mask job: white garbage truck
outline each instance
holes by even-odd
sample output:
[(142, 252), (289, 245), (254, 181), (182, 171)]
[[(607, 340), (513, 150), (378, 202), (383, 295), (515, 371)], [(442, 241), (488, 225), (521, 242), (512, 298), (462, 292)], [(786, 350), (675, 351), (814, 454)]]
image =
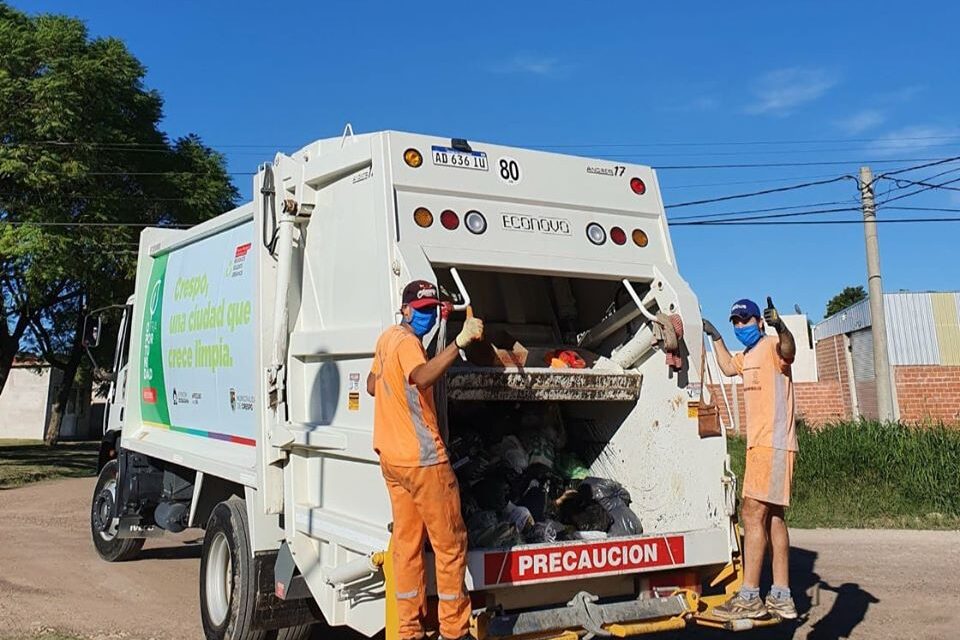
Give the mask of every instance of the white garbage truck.
[[(487, 333), (511, 336), (500, 352), (523, 359), (485, 362), (464, 357), (435, 388), (441, 423), (451, 441), (465, 419), (487, 440), (487, 426), (501, 434), (550, 421), (576, 449), (583, 475), (616, 482), (639, 526), (615, 536), (598, 530), (548, 536), (532, 542), (513, 533), (488, 547), (471, 539), (466, 582), (473, 603), (473, 634), (480, 640), (519, 637), (626, 636), (699, 624), (720, 626), (709, 610), (740, 584), (741, 568), (735, 513), (736, 488), (723, 437), (705, 437), (697, 427), (701, 397), (702, 327), (697, 298), (679, 275), (655, 172), (649, 167), (438, 137), (387, 131), (355, 136), (349, 128), (342, 137), (320, 140), (259, 167), (250, 202), (190, 229), (146, 228), (141, 234), (135, 290), (122, 313), (91, 519), (92, 540), (102, 559), (132, 560), (148, 538), (190, 528), (204, 529), (199, 586), (202, 631), (208, 639), (301, 638), (321, 624), (397, 640), (396, 597), (392, 581), (390, 504), (372, 444), (373, 402), (364, 388), (377, 337), (397, 320), (402, 286), (415, 278), (436, 282), (454, 309), (424, 340), (431, 354), (451, 341), (469, 308), (485, 321)], [(89, 343), (97, 345), (102, 315), (88, 317)], [(550, 471), (550, 457), (539, 459), (540, 470)]]

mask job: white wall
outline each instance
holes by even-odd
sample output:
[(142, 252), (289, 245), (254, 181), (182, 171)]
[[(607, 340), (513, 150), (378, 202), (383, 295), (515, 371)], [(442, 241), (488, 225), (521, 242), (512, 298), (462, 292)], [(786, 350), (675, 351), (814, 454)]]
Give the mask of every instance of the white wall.
[(48, 406), (50, 367), (44, 367), (38, 371), (34, 367), (13, 366), (3, 391), (0, 395), (0, 438), (43, 439)]

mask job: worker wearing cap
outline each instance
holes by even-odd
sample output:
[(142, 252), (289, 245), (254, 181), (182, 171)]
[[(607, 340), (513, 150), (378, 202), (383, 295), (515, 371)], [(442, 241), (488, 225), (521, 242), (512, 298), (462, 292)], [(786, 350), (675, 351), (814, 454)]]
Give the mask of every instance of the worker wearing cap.
[[(726, 619), (760, 618), (770, 613), (788, 619), (796, 619), (797, 613), (790, 591), (788, 570), (789, 538), (783, 510), (789, 505), (794, 461), (798, 449), (794, 420), (794, 396), (791, 369), (796, 353), (795, 340), (768, 297), (768, 306), (762, 314), (757, 304), (749, 299), (738, 300), (731, 308), (730, 317), (737, 338), (745, 347), (744, 352), (731, 355), (718, 331), (709, 321), (704, 320), (704, 331), (712, 338), (719, 367), (725, 375), (742, 375), (745, 402), (747, 447), (741, 514), (744, 526), (744, 581), (739, 593), (713, 610), (717, 616)], [(759, 583), (764, 555), (768, 540), (772, 549), (773, 585), (765, 601), (760, 600)], [(776, 330), (777, 337), (765, 335), (765, 323)]]
[(407, 285), (402, 294), (401, 323), (386, 330), (377, 342), (372, 368), (367, 380), (367, 392), (375, 397), (373, 446), (377, 453), (392, 505), (393, 525), (391, 543), (400, 640), (424, 639), (423, 619), (426, 615), (426, 585), (423, 553), (426, 535), (429, 539), (435, 558), (440, 633), (444, 640), (460, 639), (468, 635), (471, 607), (464, 585), (467, 555), (467, 534), (461, 514), (458, 484), (439, 430), (432, 387), (458, 358), (459, 350), (482, 337), (483, 323), (469, 314), (455, 342), (444, 348), (432, 359), (428, 359), (421, 340), (435, 326), (441, 305), (435, 285), (419, 279)]

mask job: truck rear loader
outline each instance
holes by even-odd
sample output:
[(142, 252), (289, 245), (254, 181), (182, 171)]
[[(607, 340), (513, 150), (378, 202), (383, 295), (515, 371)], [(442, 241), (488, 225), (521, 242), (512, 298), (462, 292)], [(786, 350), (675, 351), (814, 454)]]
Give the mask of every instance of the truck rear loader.
[[(254, 178), (253, 201), (189, 229), (148, 228), (141, 234), (135, 291), (123, 312), (91, 518), (92, 541), (105, 561), (131, 560), (149, 537), (196, 527), (204, 530), (199, 589), (203, 632), (210, 639), (300, 638), (318, 623), (397, 640), (396, 594), (392, 584), (390, 504), (372, 445), (373, 400), (364, 390), (375, 343), (382, 330), (397, 322), (402, 285), (417, 278), (437, 282), (455, 308), (425, 339), (429, 353), (441, 349), (456, 335), (469, 307), (484, 319), (488, 334), (508, 335), (522, 361), (456, 364), (435, 389), (442, 427), (454, 438), (465, 415), (482, 434), (488, 427), (510, 432), (521, 420), (554, 420), (577, 446), (589, 475), (617, 482), (628, 492), (641, 527), (629, 535), (584, 535), (469, 549), (467, 580), (476, 638), (618, 636), (719, 623), (709, 610), (738, 587), (741, 575), (734, 475), (730, 472), (724, 437), (702, 437), (698, 429), (703, 327), (696, 297), (678, 273), (656, 175), (649, 167), (393, 131), (355, 135), (348, 129), (342, 137), (320, 140), (261, 167)], [(558, 349), (577, 352), (572, 367), (555, 357)], [(88, 318), (92, 344), (101, 316)]]

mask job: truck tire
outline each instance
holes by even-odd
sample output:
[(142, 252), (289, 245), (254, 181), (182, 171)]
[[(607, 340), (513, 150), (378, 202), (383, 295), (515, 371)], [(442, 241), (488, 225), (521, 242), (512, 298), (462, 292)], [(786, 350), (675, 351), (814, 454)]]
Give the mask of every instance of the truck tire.
[(314, 624), (306, 624), (297, 626), (279, 629), (272, 632), (267, 636), (267, 640), (307, 640), (311, 635)]
[(255, 620), (257, 585), (250, 543), (245, 501), (235, 497), (215, 505), (208, 521), (204, 538), (200, 572), (200, 607), (203, 630), (207, 640), (266, 640), (267, 632), (253, 628)]
[(115, 459), (106, 463), (100, 471), (93, 495), (90, 520), (92, 539), (98, 555), (107, 562), (118, 562), (133, 559), (144, 545), (145, 539), (139, 538), (118, 538), (116, 530), (112, 522), (112, 516), (116, 499), (119, 465)]

